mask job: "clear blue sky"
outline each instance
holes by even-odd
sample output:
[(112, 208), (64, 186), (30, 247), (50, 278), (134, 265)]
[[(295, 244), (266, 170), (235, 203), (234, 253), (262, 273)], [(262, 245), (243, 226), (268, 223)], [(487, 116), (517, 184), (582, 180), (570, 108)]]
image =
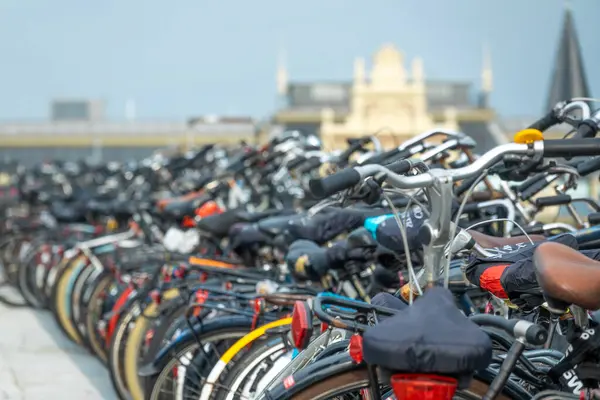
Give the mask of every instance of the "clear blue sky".
[[(503, 115), (538, 115), (542, 111), (562, 18), (564, 0), (308, 0), (296, 1), (274, 0), (0, 0), (0, 119), (46, 118), (49, 100), (56, 97), (100, 98), (107, 101), (109, 117), (122, 118), (127, 98), (135, 98), (139, 118), (175, 119), (204, 114), (242, 114), (263, 117), (273, 111), (275, 100), (275, 66), (279, 49), (284, 42), (291, 79), (302, 81), (351, 78), (354, 56), (371, 56), (382, 43), (393, 42), (410, 58), (418, 54), (424, 59), (425, 73), (429, 78), (468, 80), (479, 84), (482, 42), (487, 41), (492, 52), (495, 86), (492, 103)], [(572, 5), (592, 93), (600, 97), (600, 42), (597, 37), (600, 0), (573, 0)]]

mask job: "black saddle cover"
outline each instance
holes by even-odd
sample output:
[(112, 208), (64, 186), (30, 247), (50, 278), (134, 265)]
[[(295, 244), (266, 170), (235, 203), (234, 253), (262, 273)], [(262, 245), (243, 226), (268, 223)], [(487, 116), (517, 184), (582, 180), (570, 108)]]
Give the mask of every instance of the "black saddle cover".
[[(523, 310), (530, 311), (545, 302), (541, 289), (538, 284), (533, 261), (533, 254), (542, 241), (534, 244), (526, 243), (515, 246), (507, 246), (502, 249), (495, 249), (495, 257), (484, 258), (473, 254), (465, 268), (465, 275), (470, 282), (485, 289), (482, 284), (482, 278), (498, 280), (504, 292), (501, 297), (506, 297)], [(574, 249), (578, 249), (577, 239), (572, 234), (562, 234), (546, 240), (559, 243)], [(504, 268), (500, 275), (489, 278), (488, 270), (494, 267)]]
[(485, 369), (490, 363), (492, 356), (492, 344), (489, 336), (462, 314), (456, 307), (453, 296), (449, 290), (437, 287), (429, 290), (411, 306), (407, 307), (394, 316), (387, 319), (368, 329), (363, 336), (363, 357), (367, 363), (376, 365), (393, 372), (444, 374), (457, 377), (461, 387), (468, 384), (468, 378), (477, 370)]

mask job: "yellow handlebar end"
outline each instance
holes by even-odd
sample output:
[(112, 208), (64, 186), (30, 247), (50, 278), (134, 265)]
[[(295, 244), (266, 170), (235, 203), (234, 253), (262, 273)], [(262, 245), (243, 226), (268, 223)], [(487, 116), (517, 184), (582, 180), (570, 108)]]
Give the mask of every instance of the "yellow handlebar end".
[(535, 141), (543, 140), (543, 136), (542, 132), (536, 129), (525, 129), (518, 132), (514, 135), (513, 142), (520, 144), (529, 144)]

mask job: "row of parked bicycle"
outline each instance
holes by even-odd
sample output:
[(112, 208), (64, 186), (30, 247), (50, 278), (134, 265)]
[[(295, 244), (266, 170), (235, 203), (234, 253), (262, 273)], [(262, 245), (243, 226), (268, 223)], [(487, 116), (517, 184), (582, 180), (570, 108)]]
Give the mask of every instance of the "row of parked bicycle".
[[(6, 280), (20, 290), (28, 306), (49, 309), (66, 336), (96, 355), (107, 366), (118, 399), (410, 399), (600, 399), (600, 335), (594, 313), (600, 306), (600, 206), (592, 198), (574, 198), (567, 193), (600, 169), (600, 139), (596, 139), (600, 114), (580, 99), (558, 103), (550, 113), (507, 143), (478, 156), (472, 153), (475, 143), (464, 134), (443, 130), (428, 131), (393, 149), (382, 150), (375, 137), (354, 138), (343, 151), (325, 153), (316, 138), (288, 131), (261, 147), (243, 145), (229, 150), (213, 144), (182, 156), (156, 156), (138, 163), (92, 166), (81, 163), (48, 163), (26, 170), (18, 168), (10, 172), (13, 197), (2, 205), (0, 258)], [(571, 220), (543, 224), (536, 220), (547, 207), (565, 207)], [(545, 141), (541, 132), (561, 123), (574, 127), (569, 138)]]

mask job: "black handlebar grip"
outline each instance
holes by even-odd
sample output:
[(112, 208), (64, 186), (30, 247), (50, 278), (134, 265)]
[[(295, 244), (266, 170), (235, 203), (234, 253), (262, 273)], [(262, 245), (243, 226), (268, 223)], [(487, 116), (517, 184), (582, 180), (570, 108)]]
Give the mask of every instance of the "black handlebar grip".
[(543, 327), (539, 325), (533, 324), (527, 329), (525, 334), (525, 338), (527, 342), (533, 345), (544, 345), (548, 337), (548, 331)]
[(290, 170), (296, 168), (308, 160), (305, 157), (301, 156), (300, 156), (290, 161), (287, 165), (287, 169)]
[(455, 187), (454, 192), (456, 196), (460, 196), (464, 193), (477, 181), (479, 177), (477, 176), (475, 177), (463, 180), (459, 185)]
[(361, 176), (354, 168), (347, 168), (331, 175), (320, 179), (311, 179), (309, 182), (309, 187), (312, 194), (317, 198), (325, 198), (343, 190), (353, 187), (361, 181)]
[(308, 159), (308, 160), (303, 164), (296, 169), (297, 172), (303, 174), (320, 167), (322, 164), (320, 159), (316, 157)]
[(516, 187), (516, 192), (521, 193), (525, 191), (534, 184), (540, 181), (540, 180), (544, 180), (547, 175), (543, 173), (539, 173), (539, 174), (534, 175), (524, 181)]
[(562, 194), (563, 195), (550, 196), (537, 198), (535, 202), (536, 207), (541, 208), (543, 207), (567, 205), (567, 204), (571, 203), (572, 199), (570, 195)]
[(536, 182), (525, 190), (521, 192), (520, 191), (519, 197), (523, 200), (525, 201), (530, 199), (530, 198), (534, 196), (548, 186), (549, 184), (548, 180), (544, 179), (541, 179)]
[(597, 122), (591, 119), (587, 119), (580, 122), (577, 128), (577, 132), (571, 138), (594, 138), (598, 131), (598, 127)]
[(595, 156), (600, 155), (600, 139), (593, 138), (589, 139), (575, 139), (553, 140), (544, 140), (544, 157), (559, 157), (568, 158), (580, 156)]
[(590, 160), (588, 160), (577, 165), (577, 170), (580, 175), (581, 176), (585, 176), (598, 170), (600, 170), (600, 157), (597, 157)]
[(600, 212), (595, 212), (597, 213), (592, 213), (588, 215), (588, 221), (590, 225), (599, 225), (600, 223)]
[(407, 160), (401, 160), (384, 166), (393, 172), (397, 174), (404, 174), (408, 172), (412, 169), (413, 164), (411, 161)]
[(347, 162), (352, 154), (363, 147), (370, 139), (368, 139), (362, 138), (364, 139), (356, 140), (354, 143), (350, 144), (348, 148), (343, 152), (339, 155), (339, 160), (344, 163), (348, 163)]
[(536, 129), (542, 132), (550, 128), (555, 125), (561, 122), (556, 115), (553, 109), (548, 114), (532, 124), (527, 129)]

